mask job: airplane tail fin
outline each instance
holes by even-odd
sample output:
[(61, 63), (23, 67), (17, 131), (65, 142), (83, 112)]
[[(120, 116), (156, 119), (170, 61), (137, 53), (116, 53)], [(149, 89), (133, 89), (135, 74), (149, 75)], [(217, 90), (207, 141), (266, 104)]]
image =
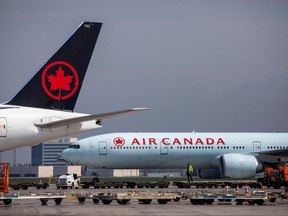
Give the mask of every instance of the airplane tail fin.
[(64, 44), (60, 48), (41, 68), (26, 84), (7, 104), (12, 105), (25, 106), (50, 109), (63, 110), (68, 110), (73, 111), (88, 67), (102, 24), (103, 23), (89, 22), (83, 22)]

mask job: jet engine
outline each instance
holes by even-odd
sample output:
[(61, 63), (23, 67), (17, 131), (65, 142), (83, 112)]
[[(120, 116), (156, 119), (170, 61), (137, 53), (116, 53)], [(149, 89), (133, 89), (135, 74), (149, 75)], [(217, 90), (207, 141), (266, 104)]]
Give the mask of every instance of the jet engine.
[(253, 178), (256, 174), (257, 173), (262, 171), (262, 165), (261, 163), (259, 164), (256, 158), (252, 155), (246, 155), (235, 153), (228, 153), (230, 154), (225, 154), (221, 156), (220, 161), (220, 169), (223, 176), (223, 177), (227, 177), (233, 179), (238, 179)]

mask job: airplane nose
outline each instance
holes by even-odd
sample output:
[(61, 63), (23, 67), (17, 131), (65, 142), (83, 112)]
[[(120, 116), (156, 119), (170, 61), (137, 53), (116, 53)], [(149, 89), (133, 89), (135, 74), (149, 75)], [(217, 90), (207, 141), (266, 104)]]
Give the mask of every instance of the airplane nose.
[(58, 154), (58, 159), (65, 160), (67, 161), (68, 159), (68, 154), (66, 150), (65, 149), (62, 153)]
[(63, 151), (58, 156), (59, 159), (64, 160), (71, 163), (76, 163), (80, 161), (81, 159), (81, 153), (79, 148), (81, 147), (78, 145), (71, 145), (71, 146)]

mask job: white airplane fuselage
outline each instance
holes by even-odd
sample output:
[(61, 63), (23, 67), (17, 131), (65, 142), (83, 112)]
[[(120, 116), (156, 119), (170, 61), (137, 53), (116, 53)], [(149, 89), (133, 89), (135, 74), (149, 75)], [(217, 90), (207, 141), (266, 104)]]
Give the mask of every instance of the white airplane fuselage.
[(73, 163), (98, 168), (128, 169), (171, 168), (184, 168), (188, 162), (198, 169), (222, 169), (229, 177), (242, 178), (250, 177), (263, 170), (263, 160), (257, 157), (267, 152), (284, 151), (288, 151), (288, 133), (110, 133), (96, 136), (80, 140), (74, 143), (61, 154), (61, 158)]
[(53, 139), (70, 135), (89, 130), (96, 129), (102, 126), (96, 124), (94, 120), (72, 124), (68, 126), (65, 126), (53, 128), (42, 128), (35, 126), (35, 123), (43, 123), (52, 121), (56, 120), (60, 120), (83, 116), (88, 115), (86, 114), (76, 113), (72, 112), (60, 111), (45, 109), (29, 107), (14, 106), (8, 105), (0, 105), (0, 151), (3, 151), (24, 146), (33, 145), (41, 143), (41, 142)]

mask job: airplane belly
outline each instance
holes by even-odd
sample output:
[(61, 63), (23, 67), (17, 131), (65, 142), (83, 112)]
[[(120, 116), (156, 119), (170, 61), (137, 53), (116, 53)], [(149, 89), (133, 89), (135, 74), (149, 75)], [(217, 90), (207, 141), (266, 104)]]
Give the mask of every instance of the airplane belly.
[[(188, 155), (179, 157), (171, 154), (166, 155), (154, 154), (137, 154), (113, 155), (113, 153), (105, 155), (100, 155), (97, 153), (98, 156), (93, 158), (96, 161), (90, 164), (101, 168), (128, 169), (180, 169), (184, 169), (189, 161), (194, 167), (201, 168), (211, 168), (211, 160), (207, 160), (207, 158), (200, 157), (192, 157)], [(88, 154), (92, 154), (91, 152)]]

